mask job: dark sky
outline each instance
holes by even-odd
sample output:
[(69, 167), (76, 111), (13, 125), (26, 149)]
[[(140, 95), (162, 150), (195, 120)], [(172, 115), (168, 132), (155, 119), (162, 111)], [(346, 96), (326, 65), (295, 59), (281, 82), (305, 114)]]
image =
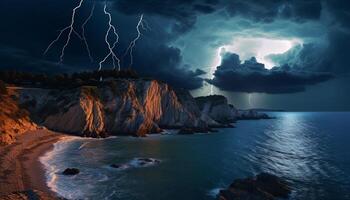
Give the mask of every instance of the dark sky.
[[(136, 26), (141, 13), (150, 28), (146, 30), (141, 29), (142, 34), (134, 49), (134, 63), (132, 67), (144, 76), (154, 77), (168, 82), (175, 87), (183, 87), (192, 91), (193, 95), (223, 94), (229, 98), (230, 102), (241, 108), (273, 108), (291, 110), (330, 111), (341, 111), (350, 110), (350, 3), (345, 0), (263, 0), (108, 0), (107, 9), (112, 15), (112, 23), (116, 28), (120, 38), (114, 52), (122, 59), (122, 69), (129, 66), (130, 58), (122, 56), (133, 38), (137, 37)], [(67, 37), (68, 30), (62, 36), (44, 56), (43, 53), (52, 40), (56, 38), (60, 30), (70, 24), (73, 8), (79, 4), (80, 0), (0, 0), (0, 69), (14, 69), (41, 72), (69, 72), (93, 69), (98, 69), (98, 64), (108, 52), (104, 37), (108, 28), (108, 18), (103, 11), (104, 1), (84, 0), (81, 8), (77, 10), (74, 26), (74, 30), (82, 35), (82, 25), (95, 4), (94, 14), (86, 26), (86, 36), (94, 61), (90, 61), (83, 41), (73, 34), (70, 42), (66, 49), (63, 63), (59, 63), (60, 53)], [(112, 68), (112, 63), (109, 59), (103, 66), (104, 70)], [(111, 36), (108, 40), (116, 39)]]

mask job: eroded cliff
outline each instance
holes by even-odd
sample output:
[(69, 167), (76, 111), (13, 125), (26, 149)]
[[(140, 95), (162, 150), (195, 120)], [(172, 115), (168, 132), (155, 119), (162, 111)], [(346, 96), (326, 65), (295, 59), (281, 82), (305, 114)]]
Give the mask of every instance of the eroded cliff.
[(211, 96), (199, 97), (195, 98), (198, 105), (202, 113), (209, 116), (214, 120), (220, 123), (225, 124), (232, 123), (236, 120), (238, 115), (239, 115), (237, 109), (232, 105), (228, 104), (227, 98), (221, 95), (209, 95)]
[(35, 130), (39, 128), (30, 118), (28, 111), (20, 107), (18, 102), (17, 93), (9, 89), (8, 94), (4, 94), (0, 96), (0, 144), (10, 144), (14, 142), (16, 137), (28, 131)]
[(218, 123), (207, 116), (203, 116), (194, 99), (187, 90), (174, 90), (167, 84), (154, 80), (130, 79), (117, 79), (104, 82), (97, 86), (86, 86), (68, 90), (23, 89), (19, 91), (19, 95), (20, 103), (24, 105), (30, 112), (31, 118), (36, 122), (52, 130), (61, 132), (70, 133), (82, 136), (103, 137), (107, 135), (127, 135), (144, 136), (150, 133), (156, 133), (160, 132), (162, 128), (171, 128), (194, 127), (198, 130), (203, 130)]
[(195, 98), (198, 105), (203, 115), (207, 115), (208, 116), (212, 119), (221, 124), (227, 124), (235, 122), (237, 120), (249, 120), (266, 119), (270, 119), (270, 118), (267, 114), (258, 112), (257, 111), (253, 109), (247, 110), (239, 110), (235, 108), (232, 104), (228, 104), (228, 102), (227, 98), (221, 95), (212, 95), (208, 96), (204, 96)]

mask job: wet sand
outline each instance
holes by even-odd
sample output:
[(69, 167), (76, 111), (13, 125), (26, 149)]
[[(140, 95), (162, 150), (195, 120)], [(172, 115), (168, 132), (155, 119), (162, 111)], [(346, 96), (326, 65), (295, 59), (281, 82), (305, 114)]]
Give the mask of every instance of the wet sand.
[(32, 189), (39, 190), (54, 196), (55, 195), (48, 187), (46, 183), (45, 171), (42, 164), (39, 160), (39, 157), (43, 155), (48, 151), (53, 148), (53, 144), (65, 136), (65, 135), (46, 130), (37, 130), (39, 131), (28, 132), (20, 136), (15, 143), (5, 146), (0, 146), (0, 196), (11, 193), (12, 192)]

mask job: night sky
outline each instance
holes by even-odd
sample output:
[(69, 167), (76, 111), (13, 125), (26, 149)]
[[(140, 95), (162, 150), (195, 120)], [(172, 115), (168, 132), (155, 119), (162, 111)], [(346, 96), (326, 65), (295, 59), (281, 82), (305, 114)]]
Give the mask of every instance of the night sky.
[[(301, 111), (350, 111), (350, 2), (343, 0), (330, 0), (326, 1), (316, 0), (201, 0), (111, 0), (106, 2), (108, 11), (112, 13), (112, 23), (116, 28), (120, 38), (114, 52), (122, 59), (122, 69), (130, 66), (130, 58), (123, 55), (131, 40), (137, 36), (136, 25), (141, 14), (144, 14), (144, 18), (149, 27), (141, 30), (142, 35), (135, 48), (133, 69), (143, 76), (152, 77), (166, 81), (175, 87), (181, 87), (191, 90), (193, 95), (223, 94), (228, 97), (230, 102), (240, 108), (268, 108)], [(108, 26), (108, 18), (103, 11), (105, 1), (85, 0), (77, 13), (74, 25), (75, 30), (81, 34), (81, 26), (89, 15), (94, 4), (95, 8), (92, 18), (86, 25), (86, 36), (94, 61), (90, 61), (83, 41), (73, 34), (70, 43), (66, 49), (63, 63), (59, 63), (60, 52), (67, 36), (67, 31), (44, 56), (43, 54), (50, 42), (56, 38), (60, 29), (70, 25), (72, 10), (81, 0), (0, 0), (0, 69), (14, 69), (26, 71), (54, 73), (88, 70), (97, 70), (99, 61), (109, 52), (104, 39)], [(109, 69), (113, 67), (111, 60), (103, 64), (103, 69)], [(111, 36), (110, 40), (116, 39)]]

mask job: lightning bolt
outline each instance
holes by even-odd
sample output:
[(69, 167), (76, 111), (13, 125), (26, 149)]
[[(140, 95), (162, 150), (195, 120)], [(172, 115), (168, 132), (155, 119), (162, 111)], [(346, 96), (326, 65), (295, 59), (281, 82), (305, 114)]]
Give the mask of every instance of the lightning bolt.
[(134, 65), (133, 64), (133, 50), (135, 46), (137, 41), (140, 39), (141, 35), (140, 27), (141, 25), (141, 28), (145, 30), (148, 29), (145, 27), (148, 27), (148, 23), (146, 22), (145, 24), (143, 18), (143, 14), (141, 14), (138, 22), (136, 28), (137, 31), (137, 35), (135, 39), (130, 42), (130, 44), (125, 52), (124, 56), (122, 57), (125, 57), (129, 51), (130, 61), (130, 66)]
[(92, 56), (91, 53), (87, 40), (85, 34), (85, 27), (86, 25), (89, 21), (93, 15), (94, 13), (95, 7), (95, 3), (94, 3), (91, 10), (89, 15), (88, 17), (84, 22), (81, 27), (82, 31), (82, 40), (83, 40), (89, 56), (90, 61), (92, 62), (94, 61)]
[(148, 22), (144, 19), (143, 18), (141, 25), (142, 29), (146, 31), (151, 31), (152, 30), (151, 27), (150, 27)]
[[(104, 11), (105, 15), (107, 15), (109, 19), (108, 22), (108, 28), (105, 37), (105, 41), (108, 47), (109, 51), (109, 52), (99, 63), (99, 72), (102, 68), (102, 64), (107, 60), (107, 58), (111, 56), (113, 63), (113, 69), (116, 69), (115, 62), (117, 60), (118, 70), (120, 70), (120, 60), (113, 51), (115, 47), (119, 40), (119, 36), (117, 32), (115, 27), (112, 24), (112, 19), (111, 15), (107, 10), (107, 3), (105, 3), (104, 7)], [(109, 34), (112, 31), (115, 36), (116, 36), (116, 40), (114, 42), (112, 46), (108, 40)]]
[(72, 12), (71, 21), (70, 25), (62, 29), (61, 29), (59, 34), (49, 45), (46, 49), (44, 53), (45, 56), (47, 53), (56, 42), (61, 38), (62, 34), (68, 30), (69, 30), (69, 32), (65, 43), (61, 51), (60, 59), (60, 63), (64, 62), (63, 61), (65, 50), (70, 42), (72, 33), (74, 33), (78, 38), (82, 40), (83, 38), (79, 33), (78, 34), (74, 28), (75, 18), (76, 12), (80, 7), (81, 9), (82, 4), (84, 1), (85, 0), (80, 0), (79, 5), (74, 8)]
[(252, 107), (252, 95), (254, 94), (249, 93), (248, 96), (248, 102), (250, 107)]

